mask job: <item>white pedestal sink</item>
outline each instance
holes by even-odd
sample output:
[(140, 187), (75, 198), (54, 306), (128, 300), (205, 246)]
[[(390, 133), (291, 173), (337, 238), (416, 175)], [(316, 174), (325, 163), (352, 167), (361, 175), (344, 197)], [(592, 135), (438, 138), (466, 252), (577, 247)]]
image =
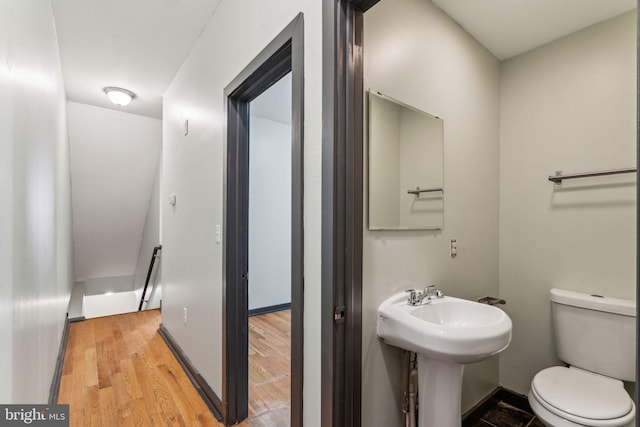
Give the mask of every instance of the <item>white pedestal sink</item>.
[(428, 303), (412, 306), (407, 303), (407, 293), (399, 293), (384, 301), (378, 309), (377, 333), (381, 340), (389, 344), (418, 354), (419, 427), (459, 427), (461, 423), (461, 413), (460, 402), (463, 365), (481, 361), (504, 350), (510, 344), (512, 325), (510, 318), (500, 308), (462, 299), (451, 297), (433, 298)]

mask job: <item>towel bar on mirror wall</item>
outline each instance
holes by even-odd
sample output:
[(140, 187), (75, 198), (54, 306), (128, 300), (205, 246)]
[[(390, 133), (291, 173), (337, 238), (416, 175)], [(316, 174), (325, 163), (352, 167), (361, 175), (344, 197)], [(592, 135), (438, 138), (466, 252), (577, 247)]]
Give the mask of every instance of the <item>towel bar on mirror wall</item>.
[(556, 175), (550, 175), (548, 178), (549, 181), (554, 182), (556, 187), (561, 187), (563, 180), (581, 178), (590, 177), (611, 175), (618, 174), (633, 173), (637, 172), (637, 167), (629, 168), (607, 170), (603, 171), (591, 172), (578, 173), (568, 174), (563, 174), (562, 171), (556, 171)]
[(421, 188), (417, 186), (415, 190), (408, 190), (407, 193), (409, 194), (413, 194), (418, 198), (419, 198), (421, 193), (436, 192), (443, 192), (443, 189), (441, 188), (421, 189), (419, 189)]

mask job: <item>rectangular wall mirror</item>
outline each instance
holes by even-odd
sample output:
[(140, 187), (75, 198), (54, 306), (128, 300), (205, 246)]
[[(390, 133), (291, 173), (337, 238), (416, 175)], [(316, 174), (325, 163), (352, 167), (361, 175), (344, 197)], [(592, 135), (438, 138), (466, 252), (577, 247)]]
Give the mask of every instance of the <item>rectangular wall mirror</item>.
[(376, 91), (370, 90), (368, 98), (368, 108), (369, 130), (368, 134), (369, 164), (369, 216), (368, 225), (370, 230), (442, 229), (444, 220), (443, 152), (444, 148), (442, 119), (397, 101)]

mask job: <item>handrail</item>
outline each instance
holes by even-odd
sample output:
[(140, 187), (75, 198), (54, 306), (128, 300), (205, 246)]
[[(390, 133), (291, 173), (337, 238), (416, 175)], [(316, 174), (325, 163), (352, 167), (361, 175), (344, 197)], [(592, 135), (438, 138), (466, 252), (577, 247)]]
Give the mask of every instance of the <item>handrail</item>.
[(145, 301), (144, 299), (145, 297), (148, 286), (151, 276), (155, 262), (155, 259), (159, 257), (158, 253), (162, 248), (162, 244), (154, 247), (145, 283), (141, 297), (141, 301), (140, 302), (138, 311), (142, 311), (142, 306)]
[(624, 168), (622, 169), (617, 169), (601, 171), (569, 174), (565, 174), (563, 175), (561, 171), (556, 171), (556, 175), (552, 175), (548, 177), (548, 180), (555, 183), (557, 185), (561, 185), (563, 180), (568, 179), (574, 179), (579, 178), (601, 176), (619, 174), (629, 173), (633, 173), (637, 172), (637, 168)]

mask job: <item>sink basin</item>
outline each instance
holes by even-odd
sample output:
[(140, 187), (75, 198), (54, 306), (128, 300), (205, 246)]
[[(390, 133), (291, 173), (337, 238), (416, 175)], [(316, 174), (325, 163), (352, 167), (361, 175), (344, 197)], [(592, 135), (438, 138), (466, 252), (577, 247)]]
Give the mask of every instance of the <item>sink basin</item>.
[(442, 298), (434, 298), (431, 303), (414, 306), (407, 304), (407, 293), (398, 293), (383, 302), (378, 308), (377, 335), (388, 344), (424, 355), (430, 358), (448, 362), (463, 364), (478, 362), (504, 350), (510, 344), (512, 325), (511, 320), (505, 312), (496, 307), (467, 300), (446, 296)]

